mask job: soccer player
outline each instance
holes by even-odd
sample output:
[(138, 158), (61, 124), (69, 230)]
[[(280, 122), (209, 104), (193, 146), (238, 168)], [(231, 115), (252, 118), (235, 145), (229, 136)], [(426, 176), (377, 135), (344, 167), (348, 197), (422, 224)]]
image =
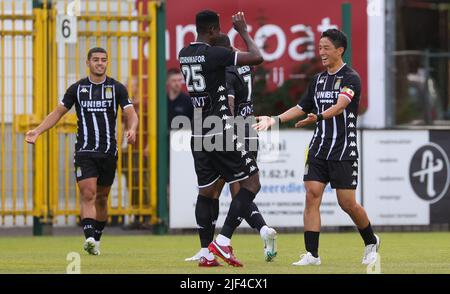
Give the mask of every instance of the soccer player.
[[(252, 83), (251, 68), (248, 66), (230, 66), (226, 68), (226, 86), (228, 98), (228, 104), (233, 116), (238, 117), (247, 118), (253, 116)], [(264, 243), (264, 256), (266, 261), (273, 261), (277, 254), (276, 247), (276, 231), (272, 228), (268, 227), (256, 204), (251, 202), (251, 215), (245, 219), (250, 226), (258, 231)], [(258, 139), (257, 133), (251, 127), (250, 120), (236, 121), (236, 127), (243, 129), (241, 131), (244, 135), (240, 141), (245, 145), (245, 149), (253, 158), (256, 162), (257, 157)], [(212, 200), (215, 204), (213, 207), (213, 228), (210, 242), (213, 241), (215, 226), (219, 213), (219, 203), (218, 199), (225, 184), (225, 180), (221, 179), (216, 182), (216, 197)], [(234, 50), (231, 45), (229, 37), (225, 34), (221, 33), (219, 37), (215, 40), (214, 45), (226, 48), (230, 50)], [(230, 183), (230, 190), (233, 198), (236, 196), (240, 188), (239, 182)], [(186, 261), (193, 261), (198, 260), (202, 257), (201, 250), (191, 258), (187, 258)]]
[(107, 220), (107, 198), (114, 180), (117, 162), (116, 118), (119, 104), (126, 117), (126, 136), (128, 144), (134, 144), (136, 137), (136, 130), (138, 123), (138, 118), (124, 85), (110, 77), (106, 76), (108, 57), (106, 50), (102, 48), (96, 47), (89, 50), (86, 62), (90, 72), (89, 76), (80, 80), (68, 88), (61, 102), (54, 111), (50, 113), (38, 127), (27, 132), (25, 139), (30, 145), (35, 143), (39, 135), (51, 128), (75, 105), (78, 122), (78, 130), (74, 156), (75, 174), (81, 196), (81, 221), (85, 237), (84, 250), (93, 255), (100, 255), (100, 239)]
[[(259, 50), (249, 35), (243, 13), (239, 12), (232, 17), (234, 27), (246, 44), (249, 52), (234, 52), (225, 48), (211, 46), (220, 34), (219, 15), (215, 12), (206, 10), (199, 12), (196, 16), (196, 28), (198, 35), (197, 40), (182, 49), (179, 54), (180, 67), (185, 79), (186, 85), (194, 107), (193, 134), (191, 140), (191, 146), (197, 177), (199, 192), (196, 204), (195, 213), (201, 245), (201, 255), (199, 266), (214, 266), (219, 265), (213, 254), (221, 258), (227, 263), (233, 266), (242, 266), (233, 253), (231, 245), (231, 238), (234, 231), (240, 224), (242, 219), (251, 215), (251, 203), (260, 189), (259, 177), (257, 164), (249, 153), (232, 142), (233, 150), (229, 151), (211, 146), (207, 143), (230, 143), (225, 133), (233, 128), (227, 121), (233, 116), (227, 102), (225, 67), (235, 65), (256, 65), (262, 63), (263, 59)], [(219, 203), (213, 200), (217, 190), (214, 184), (222, 177), (228, 182), (240, 182), (240, 189), (232, 201), (223, 227), (220, 233), (214, 241), (209, 244), (213, 230), (214, 220), (213, 207)]]
[(306, 252), (295, 265), (320, 265), (321, 261), (318, 252), (319, 236), (321, 223), (319, 210), (325, 186), (329, 183), (336, 192), (339, 205), (351, 218), (359, 230), (365, 245), (365, 250), (362, 263), (369, 264), (376, 261), (378, 249), (380, 245), (380, 238), (374, 234), (366, 212), (355, 200), (355, 192), (358, 180), (358, 156), (356, 134), (357, 113), (361, 90), (361, 83), (358, 73), (344, 63), (342, 57), (347, 47), (347, 39), (344, 33), (335, 29), (330, 29), (322, 33), (319, 45), (319, 52), (323, 64), (327, 70), (315, 76), (298, 105), (293, 107), (275, 118), (264, 116), (256, 118), (258, 122), (255, 126), (255, 130), (265, 130), (277, 123), (281, 123), (296, 119), (304, 114), (308, 114), (307, 118), (296, 123), (295, 127), (303, 127), (312, 123), (316, 123), (316, 128), (310, 144), (305, 169), (304, 178), (306, 193), (306, 205), (304, 213), (304, 236)]

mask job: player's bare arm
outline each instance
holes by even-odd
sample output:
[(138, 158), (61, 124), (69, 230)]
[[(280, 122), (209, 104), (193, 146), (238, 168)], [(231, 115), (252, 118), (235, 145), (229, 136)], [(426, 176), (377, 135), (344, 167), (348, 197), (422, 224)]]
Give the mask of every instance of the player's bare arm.
[(256, 45), (253, 39), (249, 36), (245, 19), (243, 12), (239, 12), (232, 16), (233, 27), (239, 34), (244, 41), (247, 47), (248, 52), (237, 52), (237, 58), (236, 65), (257, 65), (261, 64), (264, 60), (261, 53), (259, 49)]
[[(295, 126), (296, 128), (300, 128), (305, 126), (309, 124), (317, 122), (319, 120), (326, 120), (336, 116), (340, 115), (348, 105), (350, 101), (346, 96), (342, 95), (340, 95), (336, 104), (332, 106), (320, 114), (316, 115), (317, 114), (309, 113), (308, 116), (304, 120), (297, 122)], [(317, 116), (321, 116), (320, 119)]]
[(234, 111), (235, 103), (235, 97), (232, 95), (228, 95), (228, 102), (229, 108), (233, 116), (234, 115), (235, 115)]
[[(302, 109), (297, 106), (294, 106), (288, 110), (278, 116), (279, 122), (282, 123), (290, 121), (298, 118), (299, 117), (304, 115), (305, 113)], [(278, 120), (274, 117), (264, 116), (259, 116), (255, 118), (258, 123), (257, 123), (252, 126), (255, 130), (260, 131), (264, 131), (268, 129), (273, 126), (276, 122)]]
[(135, 110), (133, 106), (128, 106), (130, 107), (127, 107), (123, 110), (126, 118), (126, 133), (127, 143), (130, 144), (134, 144), (136, 140), (136, 132), (138, 124), (138, 117)]
[(58, 105), (54, 111), (53, 111), (43, 120), (39, 126), (34, 129), (27, 132), (25, 137), (25, 141), (30, 144), (35, 144), (36, 141), (39, 135), (51, 128), (59, 121), (64, 114), (68, 112), (68, 110), (65, 106), (61, 105)]

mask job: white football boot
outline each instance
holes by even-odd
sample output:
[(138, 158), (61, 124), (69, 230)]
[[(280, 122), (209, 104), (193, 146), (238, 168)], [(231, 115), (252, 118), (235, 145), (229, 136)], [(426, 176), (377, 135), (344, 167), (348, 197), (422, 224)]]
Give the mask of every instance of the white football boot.
[(362, 264), (367, 265), (371, 264), (376, 262), (378, 254), (378, 250), (380, 246), (381, 242), (380, 238), (375, 234), (376, 242), (376, 244), (370, 244), (366, 246), (365, 247), (364, 255), (362, 260)]
[(202, 251), (201, 249), (193, 256), (185, 259), (185, 261), (199, 261), (202, 256), (204, 255), (202, 255)]
[(97, 247), (97, 245), (95, 240), (93, 237), (89, 237), (89, 238), (85, 240), (84, 245), (84, 250), (90, 254), (91, 255), (99, 255), (100, 253)]
[(292, 263), (292, 265), (297, 266), (316, 265), (320, 265), (321, 263), (320, 257), (315, 257), (309, 252), (305, 253), (307, 254), (302, 254), (299, 261)]
[(264, 242), (264, 253), (265, 261), (270, 262), (274, 260), (274, 259), (277, 255), (277, 245), (276, 241), (277, 237), (277, 232), (272, 228), (268, 228), (261, 236)]

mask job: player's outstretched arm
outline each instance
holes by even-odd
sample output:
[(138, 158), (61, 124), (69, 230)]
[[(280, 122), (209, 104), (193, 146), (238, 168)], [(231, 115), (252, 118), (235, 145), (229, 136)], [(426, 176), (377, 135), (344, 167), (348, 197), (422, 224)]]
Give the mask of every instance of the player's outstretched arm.
[(259, 49), (256, 45), (254, 41), (249, 35), (247, 30), (247, 26), (243, 12), (239, 12), (232, 16), (232, 20), (234, 28), (239, 34), (242, 38), (247, 46), (248, 52), (238, 52), (237, 55), (236, 65), (256, 65), (261, 64), (264, 60), (261, 53)]
[(36, 141), (39, 135), (43, 133), (54, 126), (68, 110), (65, 106), (61, 105), (58, 105), (55, 110), (50, 113), (41, 123), (39, 126), (34, 129), (27, 132), (25, 137), (25, 141), (30, 144), (34, 144)]
[(126, 118), (126, 133), (127, 143), (130, 144), (134, 144), (136, 140), (136, 132), (138, 124), (138, 117), (135, 110), (133, 106), (129, 106), (131, 107), (127, 107), (123, 110)]
[(323, 112), (317, 115), (312, 113), (308, 114), (307, 118), (301, 121), (297, 122), (295, 126), (296, 128), (300, 128), (305, 126), (309, 124), (317, 122), (319, 120), (326, 120), (341, 114), (348, 105), (351, 102), (345, 96), (341, 95), (340, 95), (336, 104), (332, 106)]
[(258, 131), (264, 131), (268, 129), (277, 123), (277, 119), (280, 123), (290, 121), (295, 119), (305, 114), (305, 113), (302, 109), (297, 106), (295, 106), (281, 114), (276, 117), (262, 116), (255, 117), (258, 123), (257, 123), (253, 125), (253, 128)]

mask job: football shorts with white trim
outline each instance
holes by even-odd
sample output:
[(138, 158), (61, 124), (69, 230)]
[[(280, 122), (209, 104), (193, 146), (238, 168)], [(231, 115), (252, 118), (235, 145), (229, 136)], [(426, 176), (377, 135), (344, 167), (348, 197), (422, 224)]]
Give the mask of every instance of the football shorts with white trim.
[[(245, 150), (244, 145), (242, 150), (226, 151), (204, 151), (206, 150), (196, 151), (191, 148), (194, 160), (195, 169), (197, 176), (198, 184), (199, 188), (206, 187), (212, 184), (222, 177), (229, 183), (240, 181), (258, 172), (259, 170), (255, 160), (254, 155), (250, 152)], [(191, 141), (191, 144), (194, 140), (194, 137)]]
[(320, 159), (312, 156), (309, 156), (305, 165), (304, 181), (318, 181), (326, 184), (329, 182), (333, 189), (347, 189), (354, 190), (357, 188), (358, 180), (358, 161), (340, 161)]

